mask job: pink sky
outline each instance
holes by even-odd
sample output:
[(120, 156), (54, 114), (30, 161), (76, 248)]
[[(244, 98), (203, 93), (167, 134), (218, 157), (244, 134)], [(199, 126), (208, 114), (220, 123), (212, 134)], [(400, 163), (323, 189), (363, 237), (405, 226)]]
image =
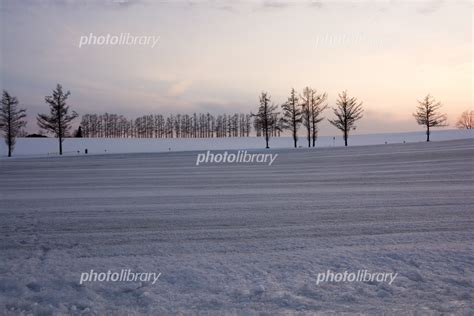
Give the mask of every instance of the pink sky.
[[(29, 130), (38, 131), (33, 116), (47, 110), (44, 100), (58, 82), (71, 91), (71, 105), (79, 114), (109, 112), (125, 114), (132, 117), (150, 113), (170, 113), (199, 112), (226, 113), (255, 111), (261, 90), (270, 92), (276, 104), (284, 102), (292, 86), (300, 91), (307, 85), (329, 94), (329, 106), (333, 106), (338, 93), (344, 89), (364, 102), (365, 117), (359, 124), (357, 133), (404, 131), (420, 130), (411, 115), (418, 100), (429, 93), (443, 103), (452, 127), (462, 111), (472, 109), (473, 4), (467, 1), (194, 1), (61, 1), (27, 2), (3, 1), (1, 9), (2, 31), (1, 86), (18, 97), (30, 116)], [(136, 35), (161, 37), (156, 47), (79, 46), (80, 37), (91, 33), (98, 35), (128, 33)], [(322, 123), (321, 135), (332, 135), (337, 133), (330, 125)]]

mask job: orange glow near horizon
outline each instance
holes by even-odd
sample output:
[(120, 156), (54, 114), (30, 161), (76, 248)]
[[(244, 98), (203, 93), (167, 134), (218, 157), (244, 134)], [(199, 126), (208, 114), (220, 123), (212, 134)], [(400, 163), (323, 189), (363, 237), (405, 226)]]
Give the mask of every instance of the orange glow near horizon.
[[(473, 34), (472, 4), (468, 1), (443, 2), (423, 1), (398, 2), (382, 1), (321, 1), (316, 5), (312, 1), (275, 2), (257, 1), (229, 2), (198, 1), (191, 5), (187, 2), (163, 3), (130, 0), (122, 7), (102, 4), (76, 5), (67, 2), (49, 1), (29, 5), (6, 1), (2, 6), (3, 25), (16, 25), (2, 29), (2, 87), (18, 97), (33, 112), (41, 112), (44, 107), (43, 99), (59, 81), (72, 92), (71, 102), (78, 113), (103, 112), (122, 113), (131, 117), (149, 113), (167, 113), (200, 112), (227, 113), (255, 111), (260, 91), (268, 91), (276, 104), (284, 103), (292, 87), (301, 92), (306, 85), (327, 92), (329, 106), (334, 106), (337, 94), (344, 90), (364, 102), (365, 118), (360, 122), (357, 133), (408, 131), (419, 130), (411, 114), (419, 100), (429, 93), (443, 104), (452, 128), (461, 112), (473, 108), (472, 80), (473, 68)], [(118, 34), (123, 33), (161, 37), (156, 47), (78, 46), (80, 37), (89, 34)], [(322, 123), (321, 135), (331, 135), (336, 132), (327, 124)], [(331, 116), (330, 110), (324, 116)]]

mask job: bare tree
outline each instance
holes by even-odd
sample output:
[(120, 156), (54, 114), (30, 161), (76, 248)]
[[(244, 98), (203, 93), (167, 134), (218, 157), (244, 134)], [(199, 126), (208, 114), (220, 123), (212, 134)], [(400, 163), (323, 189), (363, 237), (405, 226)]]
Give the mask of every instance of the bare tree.
[(346, 90), (339, 94), (339, 98), (336, 103), (337, 107), (332, 109), (336, 117), (334, 120), (327, 120), (335, 127), (343, 132), (343, 136), (346, 147), (348, 144), (348, 139), (350, 130), (354, 130), (356, 127), (355, 123), (363, 117), (363, 113), (362, 102), (358, 102), (357, 98), (353, 97), (348, 97), (347, 92)]
[(312, 89), (309, 87), (305, 87), (303, 90), (303, 94), (301, 97), (302, 117), (304, 127), (305, 126), (307, 134), (308, 147), (311, 147), (311, 105)]
[(57, 84), (56, 88), (51, 96), (45, 96), (45, 102), (50, 106), (50, 115), (44, 114), (38, 114), (37, 120), (39, 127), (54, 134), (59, 140), (59, 154), (62, 155), (62, 142), (65, 137), (69, 136), (70, 124), (78, 115), (74, 110), (70, 115), (69, 112), (69, 107), (66, 102), (70, 94), (69, 90), (64, 94), (61, 84)]
[(276, 112), (277, 106), (272, 104), (270, 104), (271, 98), (266, 92), (262, 92), (260, 98), (260, 103), (259, 108), (257, 114), (252, 114), (255, 118), (256, 125), (261, 126), (262, 130), (265, 137), (266, 144), (266, 148), (269, 148), (269, 143), (270, 135), (271, 131), (278, 127), (278, 113)]
[(327, 93), (319, 94), (313, 89), (312, 93), (310, 105), (310, 113), (311, 111), (310, 121), (312, 137), (312, 147), (315, 147), (315, 144), (317, 137), (319, 129), (318, 128), (318, 124), (324, 119), (321, 115), (324, 110), (328, 108), (327, 104), (323, 104), (327, 99)]
[(438, 102), (428, 94), (422, 101), (418, 101), (417, 111), (413, 114), (418, 124), (426, 127), (427, 142), (431, 141), (430, 140), (430, 129), (434, 127), (442, 127), (447, 126), (447, 115), (445, 114), (439, 113), (439, 109), (441, 108), (442, 104)]
[(74, 133), (74, 137), (77, 138), (83, 138), (83, 135), (82, 128), (80, 125), (77, 130)]
[(464, 111), (459, 118), (456, 124), (456, 127), (460, 129), (472, 129), (474, 126), (474, 111), (470, 110), (472, 111)]
[(327, 93), (317, 93), (316, 90), (309, 87), (305, 87), (303, 91), (303, 95), (301, 97), (302, 103), (301, 101), (303, 124), (307, 130), (307, 135), (308, 147), (315, 147), (315, 143), (317, 138), (318, 132), (318, 124), (324, 119), (321, 115), (323, 111), (327, 108), (327, 104), (323, 104), (327, 99)]
[(296, 94), (295, 89), (292, 89), (289, 97), (286, 103), (282, 104), (281, 106), (283, 110), (282, 124), (283, 128), (291, 131), (294, 142), (294, 147), (297, 148), (298, 134), (298, 129), (302, 122), (302, 112), (299, 105), (299, 100)]
[(0, 110), (0, 128), (3, 132), (8, 149), (8, 157), (11, 157), (16, 142), (16, 138), (19, 134), (22, 128), (26, 125), (26, 121), (22, 119), (26, 118), (26, 110), (17, 108), (19, 102), (17, 98), (13, 96), (11, 96), (8, 92), (4, 90), (2, 96), (2, 100)]

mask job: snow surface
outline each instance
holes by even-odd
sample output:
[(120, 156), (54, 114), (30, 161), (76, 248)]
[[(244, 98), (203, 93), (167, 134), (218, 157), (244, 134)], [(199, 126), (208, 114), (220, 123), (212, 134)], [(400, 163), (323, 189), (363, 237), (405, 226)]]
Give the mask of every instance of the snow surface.
[[(416, 315), (446, 314), (469, 315), (474, 314), (474, 210), (473, 173), (474, 139), (452, 141), (339, 148), (271, 150), (279, 155), (273, 165), (195, 165), (197, 152), (182, 152), (5, 159), (0, 160), (0, 254), (0, 315), (34, 314), (113, 315), (138, 314), (172, 315), (177, 314), (192, 315), (311, 314), (346, 313)], [(80, 274), (91, 269), (98, 271), (129, 269), (136, 271), (163, 273), (156, 284), (135, 282), (79, 284)], [(329, 283), (316, 285), (317, 273), (327, 271), (364, 270), (400, 273), (392, 285), (373, 282), (363, 283)]]
[[(202, 150), (222, 149), (262, 149), (265, 144), (263, 138), (251, 137), (245, 138), (177, 139), (103, 139), (97, 138), (93, 139), (87, 138), (80, 139), (74, 138), (66, 139), (63, 144), (64, 155), (73, 155), (84, 154), (84, 150), (88, 149), (88, 154), (125, 153), (135, 153)], [(407, 132), (401, 133), (355, 135), (350, 136), (349, 141), (350, 146), (403, 143), (422, 142), (426, 140), (426, 132)], [(18, 138), (13, 155), (17, 157), (26, 156), (49, 156), (58, 154), (58, 140), (54, 138)], [(474, 138), (474, 132), (470, 130), (458, 130), (434, 130), (431, 137), (433, 141)], [(338, 135), (337, 137), (322, 136), (317, 139), (317, 147), (340, 147), (344, 145), (342, 137)], [(270, 139), (270, 147), (275, 148), (293, 148), (293, 141), (291, 137), (279, 137)], [(0, 157), (7, 157), (7, 148), (4, 142), (0, 142)], [(298, 144), (302, 147), (307, 147), (307, 139), (300, 135)]]

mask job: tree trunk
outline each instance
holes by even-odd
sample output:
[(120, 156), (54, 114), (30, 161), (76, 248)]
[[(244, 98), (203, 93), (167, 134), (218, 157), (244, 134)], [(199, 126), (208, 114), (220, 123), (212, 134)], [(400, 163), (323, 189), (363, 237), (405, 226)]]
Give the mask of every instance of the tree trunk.
[(344, 137), (345, 145), (347, 148), (348, 144), (348, 132), (347, 119), (345, 119), (344, 124)]
[[(9, 124), (9, 131), (7, 137), (8, 156), (9, 157), (11, 157), (12, 153), (12, 136), (10, 130), (11, 128)], [(9, 123), (10, 125), (10, 122)]]
[(427, 131), (426, 132), (427, 136), (427, 140), (425, 141), (429, 142), (430, 140), (430, 129), (428, 125), (427, 127)]
[(266, 121), (265, 128), (265, 132), (266, 146), (267, 150), (269, 147), (269, 135), (268, 128), (268, 124)]
[(63, 137), (59, 136), (59, 154), (62, 155), (62, 138)]
[(12, 118), (11, 109), (11, 105), (9, 105), (8, 108), (8, 123), (7, 121), (8, 127), (8, 132), (7, 136), (8, 140), (8, 157), (11, 157), (12, 151)]
[(293, 116), (293, 125), (292, 127), (294, 144), (294, 148), (297, 148), (297, 125), (295, 120)]

